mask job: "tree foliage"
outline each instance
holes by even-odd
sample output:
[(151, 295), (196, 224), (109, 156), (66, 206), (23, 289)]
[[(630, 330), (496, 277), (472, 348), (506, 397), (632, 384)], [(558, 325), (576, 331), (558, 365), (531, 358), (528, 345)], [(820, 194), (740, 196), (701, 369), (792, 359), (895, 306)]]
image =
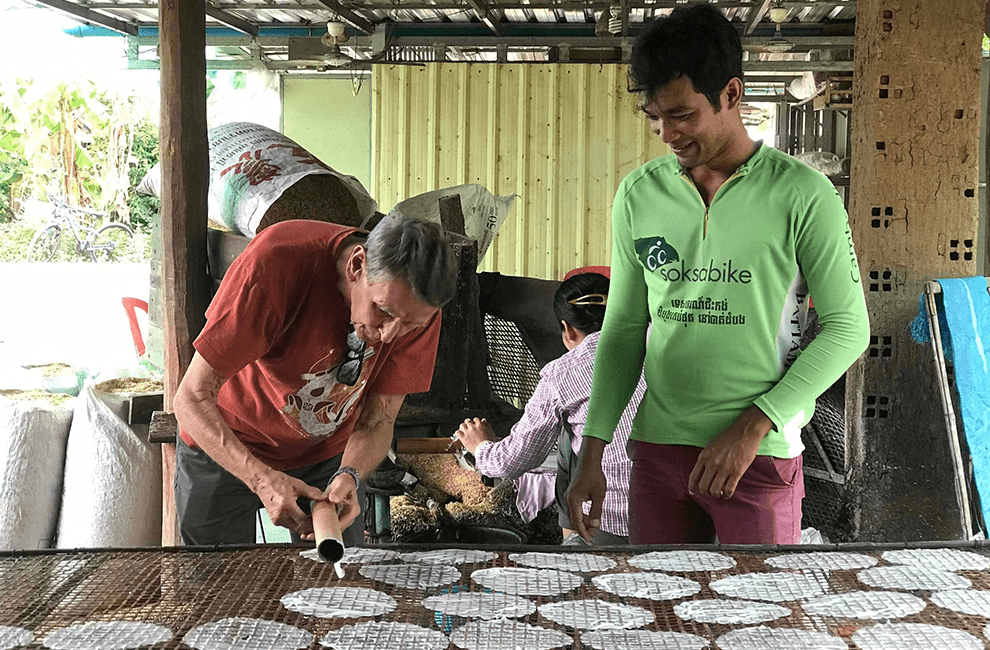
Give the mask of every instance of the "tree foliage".
[[(134, 188), (141, 182), (146, 174), (158, 161), (160, 156), (159, 135), (158, 128), (149, 121), (145, 120), (136, 126), (132, 143), (131, 164), (129, 171), (130, 187)], [(159, 200), (154, 197), (137, 193), (132, 189), (128, 198), (131, 222), (136, 229), (150, 234), (153, 221), (159, 209)]]
[[(144, 160), (152, 155), (148, 135), (155, 130), (143, 115), (138, 98), (99, 89), (93, 82), (80, 80), (49, 85), (19, 79), (12, 81), (0, 81), (0, 217), (9, 220), (17, 214), (20, 203), (29, 197), (44, 200), (50, 195), (64, 196), (70, 203), (110, 213), (117, 221), (130, 221), (130, 169), (133, 162), (136, 133), (141, 132), (141, 153)], [(157, 135), (152, 156), (157, 160)], [(139, 225), (143, 225), (146, 215), (142, 213)]]

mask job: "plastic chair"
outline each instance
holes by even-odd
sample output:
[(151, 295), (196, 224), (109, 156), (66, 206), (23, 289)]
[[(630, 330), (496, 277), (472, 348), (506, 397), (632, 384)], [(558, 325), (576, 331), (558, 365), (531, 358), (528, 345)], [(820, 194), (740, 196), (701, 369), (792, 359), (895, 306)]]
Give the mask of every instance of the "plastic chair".
[(130, 297), (126, 297), (121, 299), (122, 304), (127, 314), (131, 333), (136, 352), (139, 357), (145, 354), (146, 349), (137, 319), (136, 308), (141, 308), (147, 315), (149, 307), (146, 301), (136, 298)]
[(610, 266), (597, 266), (593, 265), (577, 268), (576, 268), (566, 273), (563, 279), (565, 281), (576, 274), (583, 273), (598, 273), (607, 277), (610, 278)]

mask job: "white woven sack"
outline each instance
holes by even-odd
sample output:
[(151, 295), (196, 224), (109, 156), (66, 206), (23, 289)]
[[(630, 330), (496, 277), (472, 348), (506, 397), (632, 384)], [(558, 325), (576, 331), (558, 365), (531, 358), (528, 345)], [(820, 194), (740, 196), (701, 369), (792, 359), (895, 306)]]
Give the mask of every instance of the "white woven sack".
[(243, 122), (232, 122), (214, 127), (208, 131), (210, 158), (210, 183), (208, 199), (209, 219), (225, 224), (238, 234), (251, 238), (255, 236), (259, 224), (271, 205), (280, 198), (284, 191), (304, 177), (313, 174), (330, 174), (339, 179), (355, 199), (359, 212), (365, 224), (378, 209), (378, 205), (356, 177), (334, 170), (289, 138), (262, 125)]
[(60, 407), (41, 402), (13, 401), (0, 397), (0, 461), (2, 468), (0, 479), (0, 550), (48, 548), (53, 544), (59, 514), (64, 463), (72, 409), (64, 406)]
[(123, 397), (94, 390), (91, 385), (86, 385), (77, 399), (68, 441), (61, 513), (57, 544), (59, 548), (88, 548), (156, 546), (161, 544), (162, 475), (160, 447), (139, 438), (126, 422), (124, 415), (126, 404)]
[(479, 265), (511, 208), (517, 194), (493, 195), (486, 187), (476, 184), (465, 184), (427, 192), (405, 199), (394, 206), (389, 214), (397, 214), (421, 221), (440, 223), (439, 199), (456, 194), (460, 197), (466, 235), (475, 239), (478, 243), (478, 257)]

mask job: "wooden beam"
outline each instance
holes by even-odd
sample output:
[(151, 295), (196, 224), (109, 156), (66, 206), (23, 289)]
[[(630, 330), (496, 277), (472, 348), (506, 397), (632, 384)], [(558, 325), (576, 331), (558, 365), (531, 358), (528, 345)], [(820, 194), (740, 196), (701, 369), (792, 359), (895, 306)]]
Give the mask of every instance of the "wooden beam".
[(342, 3), (335, 0), (316, 0), (321, 4), (337, 14), (344, 20), (348, 22), (352, 25), (368, 34), (373, 34), (375, 29), (374, 24), (349, 8), (344, 7)]
[(835, 72), (847, 72), (853, 70), (854, 62), (850, 61), (743, 61), (743, 72), (797, 72), (812, 71)]
[(178, 429), (177, 421), (173, 413), (167, 413), (163, 411), (154, 411), (149, 425), (148, 438), (148, 442), (162, 444), (171, 446), (174, 452), (174, 445)]
[[(443, 320), (430, 392), (407, 395), (399, 419), (410, 417), (419, 408), (421, 417), (426, 411), (438, 418), (435, 422), (449, 422), (452, 414), (458, 413), (463, 409), (485, 409), (491, 404), (491, 391), (486, 370), (487, 349), (480, 307), (480, 291), (477, 273), (478, 259), (477, 242), (472, 238), (448, 232), (447, 237), (458, 260), (457, 274), (458, 280), (456, 294), (443, 308)], [(460, 208), (459, 202), (452, 207)]]
[(454, 453), (463, 446), (459, 445), (454, 445), (449, 437), (431, 437), (429, 438), (396, 438), (394, 441), (394, 449), (396, 454), (402, 455)]
[(205, 4), (205, 11), (206, 15), (221, 23), (250, 36), (255, 37), (259, 36), (259, 27), (226, 11), (213, 6), (210, 4)]
[(505, 35), (502, 26), (484, 0), (467, 0), (471, 7), (475, 10), (479, 17), (493, 33), (499, 36)]
[[(210, 296), (206, 263), (207, 201), (209, 178), (206, 110), (205, 17), (205, 0), (165, 0), (160, 4), (161, 108), (160, 136), (162, 187), (161, 205), (162, 259), (162, 301), (164, 333), (165, 379), (164, 407), (169, 412), (178, 385), (193, 356), (192, 342), (205, 324), (205, 312)], [(173, 489), (175, 458), (174, 445), (163, 445), (163, 510), (162, 545), (179, 544)]]
[(745, 35), (751, 35), (755, 30), (757, 26), (764, 18), (773, 2), (773, 0), (763, 0), (762, 5), (755, 11), (747, 24)]
[(138, 26), (115, 18), (110, 17), (83, 7), (75, 3), (64, 0), (36, 0), (40, 3), (62, 11), (84, 21), (94, 23), (128, 35), (135, 36), (138, 34)]

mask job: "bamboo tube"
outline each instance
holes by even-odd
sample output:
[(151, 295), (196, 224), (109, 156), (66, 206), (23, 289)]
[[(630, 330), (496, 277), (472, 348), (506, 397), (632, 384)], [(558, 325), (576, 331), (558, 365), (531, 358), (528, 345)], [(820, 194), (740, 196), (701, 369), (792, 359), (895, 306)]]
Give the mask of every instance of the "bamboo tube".
[(337, 564), (342, 558), (344, 553), (344, 547), (338, 519), (335, 506), (326, 500), (311, 501), (314, 533), (317, 551), (320, 558), (329, 563)]

